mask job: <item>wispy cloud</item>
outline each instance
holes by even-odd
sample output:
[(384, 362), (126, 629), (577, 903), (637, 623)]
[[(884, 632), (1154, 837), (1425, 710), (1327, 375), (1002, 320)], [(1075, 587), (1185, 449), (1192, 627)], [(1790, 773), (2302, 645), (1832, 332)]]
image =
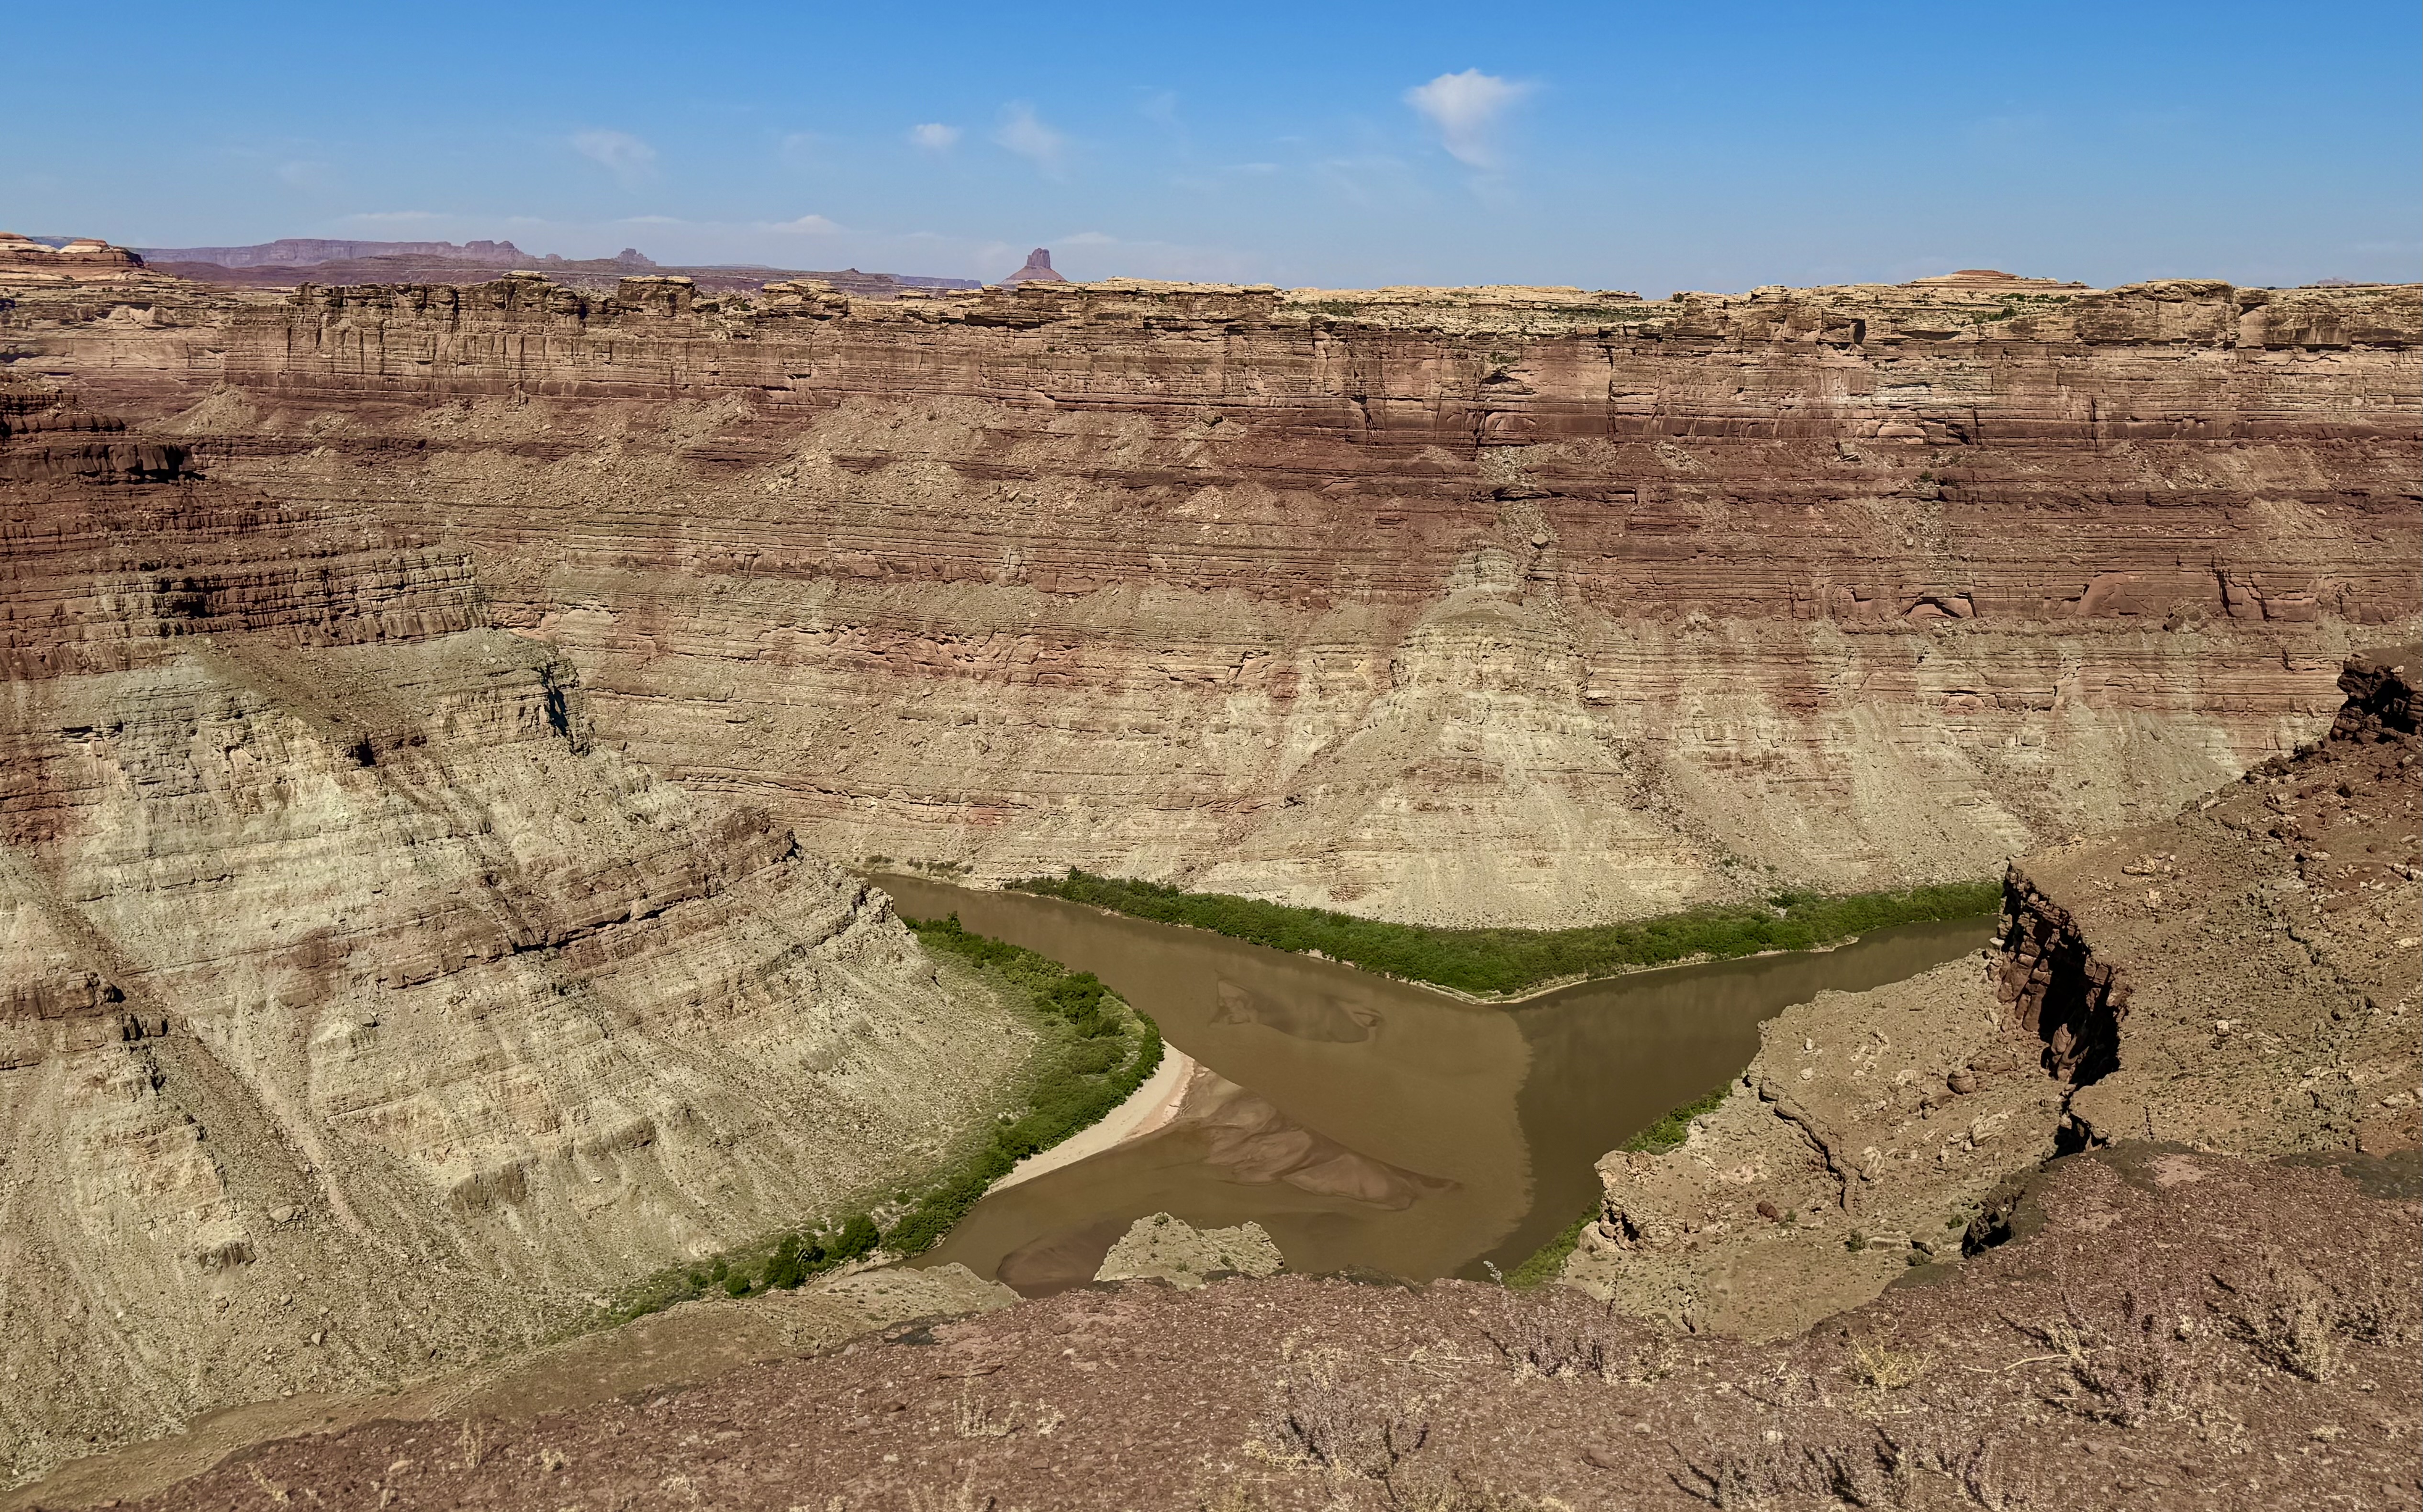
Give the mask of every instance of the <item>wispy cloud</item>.
[(609, 130), (590, 130), (575, 134), (570, 142), (577, 151), (612, 171), (626, 183), (637, 181), (650, 175), (657, 157), (656, 150), (641, 138), (624, 132)]
[(838, 234), (845, 229), (840, 225), (820, 214), (808, 213), (788, 221), (769, 224), (766, 228), (777, 232), (823, 235)]
[(963, 134), (960, 128), (939, 122), (915, 124), (908, 134), (908, 138), (915, 146), (934, 151), (947, 151), (961, 139)]
[(1001, 126), (993, 133), (992, 140), (1004, 149), (1031, 160), (1045, 173), (1056, 176), (1060, 172), (1069, 138), (1041, 120), (1030, 104), (1016, 101), (1004, 108)]
[(1497, 139), (1497, 125), (1507, 111), (1532, 91), (1532, 86), (1468, 69), (1459, 73), (1444, 73), (1426, 84), (1406, 90), (1403, 101), (1432, 124), (1444, 150), (1463, 163), (1484, 169), (1500, 166), (1501, 155)]

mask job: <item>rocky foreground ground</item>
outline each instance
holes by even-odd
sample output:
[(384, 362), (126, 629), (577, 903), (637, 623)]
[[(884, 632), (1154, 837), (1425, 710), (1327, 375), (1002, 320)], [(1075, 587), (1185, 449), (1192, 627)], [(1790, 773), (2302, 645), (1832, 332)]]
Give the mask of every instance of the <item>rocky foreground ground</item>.
[(272, 1442), (135, 1505), (161, 1507), (900, 1508), (1538, 1508), (1600, 1506), (2385, 1507), (2415, 1504), (2418, 1392), (2414, 1228), (2423, 1212), (2412, 1157), (2267, 1163), (2132, 1142), (2058, 1161), (2028, 1188), (2018, 1237), (1787, 1341), (1763, 1346), (1671, 1330), (1622, 1315), (1566, 1288), (1537, 1296), (1452, 1281), (1420, 1288), (1286, 1276), (1181, 1292), (1161, 1282), (1117, 1283), (957, 1322), (905, 1327), (823, 1357), (746, 1367), (704, 1385), (533, 1419), (370, 1424), (335, 1436)]

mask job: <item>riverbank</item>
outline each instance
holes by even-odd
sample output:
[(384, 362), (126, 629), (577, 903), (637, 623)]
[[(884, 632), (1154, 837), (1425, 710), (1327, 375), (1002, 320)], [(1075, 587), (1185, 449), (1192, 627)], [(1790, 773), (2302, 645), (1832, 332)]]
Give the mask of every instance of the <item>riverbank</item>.
[(1391, 922), (1224, 894), (1198, 893), (1142, 881), (1100, 876), (1071, 869), (1062, 877), (1037, 877), (1008, 884), (1008, 888), (1154, 921), (1198, 929), (1417, 984), (1473, 1001), (1503, 1006), (1582, 983), (1646, 970), (1777, 953), (1822, 950), (1846, 943), (1875, 929), (1994, 914), (2002, 903), (2000, 878), (1838, 896), (1777, 892), (1763, 904), (1688, 910), (1633, 921), (1560, 930), (1450, 929)]
[(1183, 1052), (1164, 1047), (1163, 1063), (1128, 1098), (1095, 1123), (1056, 1144), (1024, 1158), (1009, 1173), (993, 1183), (987, 1195), (1007, 1189), (1156, 1131), (1166, 1126), (1179, 1110), (1197, 1063)]

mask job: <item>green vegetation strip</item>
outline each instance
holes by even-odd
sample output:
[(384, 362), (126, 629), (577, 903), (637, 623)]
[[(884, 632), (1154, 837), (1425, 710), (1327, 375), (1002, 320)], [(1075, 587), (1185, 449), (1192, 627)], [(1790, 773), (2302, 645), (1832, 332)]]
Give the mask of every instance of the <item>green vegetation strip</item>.
[(1156, 1023), (1116, 999), (1091, 972), (1073, 972), (1042, 955), (963, 929), (955, 914), (943, 921), (904, 921), (927, 949), (960, 957), (1009, 989), (1011, 1000), (1025, 1002), (1045, 1032), (1020, 1098), (1022, 1110), (1004, 1113), (989, 1130), (971, 1138), (919, 1194), (902, 1193), (889, 1207), (852, 1212), (800, 1231), (775, 1235), (702, 1264), (660, 1272), (632, 1288), (604, 1320), (618, 1323), (718, 1291), (736, 1299), (768, 1290), (795, 1288), (812, 1277), (879, 1252), (903, 1258), (929, 1250), (1020, 1159), (1057, 1144), (1100, 1120), (1135, 1092), (1160, 1066), (1164, 1049)]
[(1764, 952), (1815, 949), (1889, 925), (1961, 919), (1994, 913), (2001, 904), (1999, 879), (1840, 896), (1778, 891), (1761, 905), (1705, 907), (1631, 922), (1557, 930), (1442, 928), (1386, 922), (1334, 912), (1095, 875), (1072, 868), (1065, 876), (1030, 878), (1011, 885), (1019, 890), (1095, 906), (1157, 921), (1188, 925), (1290, 952), (1314, 952), (1370, 970), (1481, 996), (1511, 995), (1550, 981), (1603, 976), (1699, 958), (1727, 959)]
[[(1528, 1289), (1559, 1279), (1568, 1256), (1577, 1247), (1582, 1229), (1600, 1215), (1596, 1203), (1504, 1277), (1509, 1287)], [(1625, 1152), (1662, 1154), (1680, 1145), (1687, 1137), (1692, 1120), (1715, 1110), (1730, 1095), (1730, 1081), (1692, 1103), (1673, 1110), (1618, 1147)]]

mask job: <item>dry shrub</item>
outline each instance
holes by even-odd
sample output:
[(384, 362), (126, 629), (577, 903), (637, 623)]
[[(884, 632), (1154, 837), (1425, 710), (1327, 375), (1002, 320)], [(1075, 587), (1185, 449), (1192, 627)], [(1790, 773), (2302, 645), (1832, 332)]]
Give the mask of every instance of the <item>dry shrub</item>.
[[(965, 1467), (959, 1482), (946, 1487), (912, 1487), (910, 1490), (910, 1512), (1010, 1512), (995, 1495), (976, 1489), (974, 1467)], [(834, 1497), (832, 1504), (837, 1508), (841, 1500)]]
[(2134, 1291), (2122, 1292), (2119, 1317), (2108, 1328), (2094, 1322), (2070, 1300), (2065, 1288), (2065, 1317), (2051, 1323), (2014, 1326), (2056, 1352), (2068, 1367), (2064, 1389), (2051, 1400), (2080, 1416), (2131, 1428), (2152, 1420), (2183, 1418), (2206, 1393), (2208, 1379), (2196, 1328), (2174, 1297), (2164, 1293), (2149, 1300)]
[(1980, 1436), (1950, 1436), (1926, 1430), (1892, 1430), (1877, 1425), (1861, 1436), (1847, 1438), (1806, 1437), (1770, 1431), (1762, 1449), (1718, 1448), (1695, 1457), (1676, 1448), (1684, 1467), (1671, 1480), (1687, 1494), (1718, 1508), (1766, 1508), (1779, 1505), (1908, 1509), (1956, 1504), (2001, 1510), (2020, 1504), (2002, 1485), (1994, 1446)]
[(1432, 1427), (1426, 1403), (1374, 1378), (1377, 1362), (1353, 1369), (1337, 1351), (1307, 1352), (1291, 1357), (1259, 1431), (1259, 1439), (1281, 1457), (1367, 1479), (1385, 1481), (1428, 1442)]
[[(2266, 1250), (2251, 1268), (2233, 1275), (2213, 1275), (2225, 1297), (2220, 1308), (2225, 1329), (2264, 1362), (2314, 1382), (2327, 1381), (2338, 1370), (2346, 1340), (2395, 1347), (2414, 1341), (2421, 1311), (2411, 1277), (2389, 1274), (2389, 1266), (2366, 1266), (2351, 1280), (2332, 1284), (2275, 1251)], [(2399, 1260), (2399, 1268), (2411, 1268), (2411, 1261)]]
[[(1535, 1512), (1536, 1502), (1500, 1490), (1456, 1463), (1434, 1442), (1429, 1400), (1399, 1389), (1381, 1375), (1383, 1362), (1350, 1362), (1339, 1350), (1316, 1350), (1291, 1354), (1257, 1435), (1264, 1451), (1281, 1461), (1327, 1473), (1336, 1482), (1328, 1504), (1338, 1512)], [(1267, 1504), (1267, 1489), (1234, 1481), (1205, 1503), (1209, 1506), (1245, 1512)]]
[(1554, 1287), (1539, 1293), (1505, 1292), (1498, 1302), (1497, 1315), (1483, 1328), (1484, 1334), (1519, 1377), (1615, 1378), (1625, 1374), (1627, 1364), (1640, 1364), (1628, 1347), (1639, 1325), (1615, 1311), (1611, 1303), (1600, 1303), (1571, 1288)]

